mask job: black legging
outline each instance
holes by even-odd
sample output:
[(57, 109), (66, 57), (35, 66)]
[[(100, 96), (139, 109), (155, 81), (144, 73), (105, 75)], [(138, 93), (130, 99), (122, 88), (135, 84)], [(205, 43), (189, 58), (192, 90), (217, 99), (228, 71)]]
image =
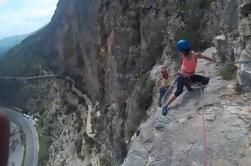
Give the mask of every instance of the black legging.
[(177, 79), (177, 89), (175, 93), (174, 94), (177, 98), (183, 91), (183, 87), (184, 85), (189, 86), (186, 84), (190, 81), (193, 82), (197, 82), (202, 84), (203, 85), (207, 85), (209, 81), (210, 78), (199, 75), (186, 76), (180, 75), (179, 75)]

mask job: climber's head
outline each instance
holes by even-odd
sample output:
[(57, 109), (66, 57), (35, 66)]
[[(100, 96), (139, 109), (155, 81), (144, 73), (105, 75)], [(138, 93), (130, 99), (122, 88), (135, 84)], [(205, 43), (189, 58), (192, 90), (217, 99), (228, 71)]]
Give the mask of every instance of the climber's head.
[(189, 55), (189, 54), (191, 50), (189, 46), (189, 44), (187, 40), (181, 39), (183, 40), (179, 40), (176, 44), (176, 49), (180, 51), (182, 54), (186, 56)]
[(168, 77), (169, 73), (168, 75), (168, 72), (166, 68), (162, 68), (161, 72), (163, 77)]

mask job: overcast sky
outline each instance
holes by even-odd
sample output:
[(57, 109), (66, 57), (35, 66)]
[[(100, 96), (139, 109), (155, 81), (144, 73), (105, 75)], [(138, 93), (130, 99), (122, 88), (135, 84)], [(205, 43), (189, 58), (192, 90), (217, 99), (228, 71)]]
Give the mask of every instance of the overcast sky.
[(58, 0), (0, 0), (0, 39), (4, 37), (16, 35), (21, 34), (26, 34), (37, 30), (48, 23), (50, 20), (56, 8), (56, 3), (57, 5)]

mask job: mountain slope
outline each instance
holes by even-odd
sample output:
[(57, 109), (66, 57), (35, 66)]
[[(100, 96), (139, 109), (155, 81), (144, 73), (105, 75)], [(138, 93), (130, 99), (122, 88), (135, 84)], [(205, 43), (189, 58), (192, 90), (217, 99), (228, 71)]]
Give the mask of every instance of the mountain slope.
[(0, 40), (0, 56), (3, 55), (10, 49), (16, 45), (20, 43), (27, 37), (29, 36), (27, 35), (16, 35), (18, 36), (13, 36), (4, 38)]
[[(209, 0), (193, 0), (189, 1), (163, 0), (156, 1), (148, 0), (121, 0), (117, 1), (105, 0), (60, 0), (56, 11), (50, 23), (45, 27), (26, 39), (19, 45), (9, 51), (7, 56), (0, 58), (0, 74), (11, 76), (32, 76), (50, 74), (69, 76), (74, 80), (69, 82), (68, 77), (61, 77), (25, 80), (6, 80), (1, 82), (5, 88), (0, 93), (0, 97), (9, 104), (18, 105), (24, 109), (39, 114), (41, 133), (41, 138), (47, 138), (52, 141), (40, 141), (49, 143), (44, 147), (49, 147), (49, 153), (43, 153), (41, 163), (54, 166), (103, 165), (121, 165), (126, 157), (130, 155), (130, 147), (134, 145), (130, 140), (141, 124), (147, 123), (149, 118), (154, 118), (154, 114), (149, 114), (148, 110), (151, 105), (156, 109), (152, 102), (153, 95), (152, 91), (154, 84), (151, 74), (153, 67), (162, 64), (168, 67), (170, 71), (176, 71), (179, 63), (178, 54), (175, 50), (175, 42), (181, 38), (188, 38), (193, 49), (198, 50), (210, 47), (215, 36), (219, 35), (215, 42), (216, 54), (217, 58), (227, 63), (245, 59), (250, 56), (250, 2), (246, 1), (226, 0), (213, 1)], [(234, 69), (238, 68), (237, 79), (234, 72), (230, 71), (230, 78), (238, 82), (246, 91), (250, 90), (250, 64), (238, 64)], [(185, 114), (184, 109), (172, 115), (178, 119), (183, 118)], [(223, 80), (215, 83), (226, 85), (227, 81)], [(196, 118), (198, 117), (194, 110), (188, 110)], [(162, 147), (170, 150), (165, 143)], [(86, 94), (87, 98), (83, 97), (80, 93)], [(144, 154), (145, 158), (149, 157), (149, 154)], [(165, 123), (163, 128), (169, 128)], [(160, 153), (162, 148), (156, 148)], [(224, 64), (219, 70), (224, 69)], [(233, 114), (227, 114), (234, 118)], [(196, 106), (198, 101), (194, 100)]]

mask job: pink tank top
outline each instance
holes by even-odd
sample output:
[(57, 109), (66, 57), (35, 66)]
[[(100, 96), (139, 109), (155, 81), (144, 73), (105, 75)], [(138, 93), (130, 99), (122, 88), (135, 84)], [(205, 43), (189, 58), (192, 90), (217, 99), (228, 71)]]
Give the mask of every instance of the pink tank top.
[(194, 73), (197, 65), (197, 61), (194, 56), (194, 54), (192, 54), (192, 56), (191, 60), (186, 59), (188, 58), (182, 57), (181, 75), (183, 73), (185, 74)]

